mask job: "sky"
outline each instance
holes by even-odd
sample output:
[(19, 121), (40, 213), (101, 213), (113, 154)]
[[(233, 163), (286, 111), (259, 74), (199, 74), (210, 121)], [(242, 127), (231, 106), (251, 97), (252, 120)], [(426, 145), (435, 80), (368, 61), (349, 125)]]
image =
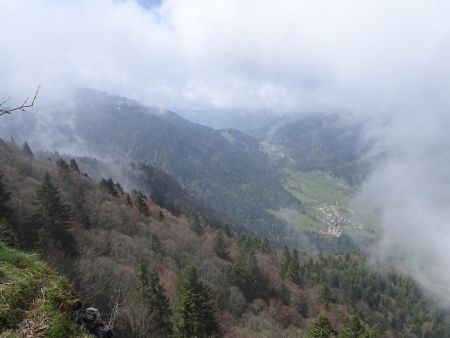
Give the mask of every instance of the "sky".
[(92, 87), (134, 98), (146, 103), (172, 108), (204, 108), (289, 111), (338, 109), (344, 108), (361, 113), (388, 111), (442, 100), (449, 104), (446, 92), (450, 85), (448, 64), (450, 24), (449, 20), (450, 2), (438, 0), (361, 1), (353, 0), (285, 0), (279, 1), (257, 0), (167, 0), (159, 1), (69, 0), (0, 0), (0, 39), (4, 47), (0, 56), (1, 94), (22, 97), (38, 83), (43, 85), (42, 99), (56, 95), (71, 87)]
[(450, 152), (450, 19), (450, 2), (442, 0), (277, 0), (168, 0), (156, 1), (70, 0), (0, 0), (0, 41), (2, 45), (0, 56), (0, 96), (19, 100), (32, 93), (38, 84), (42, 84), (39, 104), (60, 99), (73, 88), (90, 87), (133, 98), (149, 104), (177, 110), (236, 111), (244, 112), (271, 111), (278, 114), (312, 111), (348, 111), (366, 117), (371, 121), (366, 137), (376, 140), (375, 151), (388, 154), (374, 169), (363, 185), (358, 196), (381, 211), (383, 235), (373, 254), (382, 257), (403, 257), (397, 264), (450, 307), (450, 246)]

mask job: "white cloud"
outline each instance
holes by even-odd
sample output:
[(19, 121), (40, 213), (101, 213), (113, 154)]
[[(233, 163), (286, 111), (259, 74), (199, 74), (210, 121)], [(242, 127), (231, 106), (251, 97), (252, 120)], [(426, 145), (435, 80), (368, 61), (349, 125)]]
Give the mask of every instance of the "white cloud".
[[(133, 1), (89, 0), (58, 1), (54, 0), (0, 0), (0, 40), (4, 47), (0, 58), (1, 90), (18, 92), (38, 82), (51, 92), (69, 86), (95, 87), (137, 98), (146, 102), (168, 106), (215, 106), (230, 108), (265, 108), (279, 110), (291, 110), (333, 108), (349, 108), (359, 110), (385, 110), (424, 100), (437, 99), (447, 101), (447, 95), (439, 96), (438, 88), (448, 88), (449, 68), (448, 64), (450, 24), (448, 18), (450, 3), (443, 1), (395, 1), (319, 0), (313, 1), (299, 0), (272, 1), (262, 0), (166, 0), (160, 6), (147, 9)], [(427, 88), (426, 98), (421, 94)]]

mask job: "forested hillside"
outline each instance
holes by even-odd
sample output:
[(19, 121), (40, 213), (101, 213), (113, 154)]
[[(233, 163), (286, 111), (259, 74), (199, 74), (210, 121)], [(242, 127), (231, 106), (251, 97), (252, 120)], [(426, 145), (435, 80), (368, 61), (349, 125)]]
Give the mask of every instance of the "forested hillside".
[[(266, 209), (293, 206), (298, 204), (297, 200), (284, 189), (280, 175), (262, 150), (257, 140), (240, 132), (232, 130), (218, 131), (186, 120), (172, 112), (165, 110), (150, 108), (132, 100), (89, 89), (76, 91), (69, 101), (35, 114), (23, 115), (14, 120), (5, 122), (6, 131), (17, 139), (30, 140), (32, 144), (39, 145), (45, 149), (56, 149), (81, 155), (93, 155), (102, 159), (111, 159), (145, 164), (157, 167), (167, 172), (181, 183), (187, 191), (205, 204), (221, 211), (239, 225), (256, 232), (274, 235), (283, 232), (283, 222), (269, 214)], [(57, 118), (63, 111), (67, 118), (62, 120)]]
[[(219, 217), (213, 221), (199, 209), (195, 211), (179, 208), (173, 213), (167, 209), (171, 194), (165, 201), (139, 191), (126, 191), (120, 183), (106, 177), (98, 181), (84, 174), (76, 160), (36, 154), (28, 147), (2, 141), (0, 145), (0, 170), (3, 175), (0, 187), (0, 204), (2, 216), (0, 239), (12, 246), (36, 252), (53, 267), (68, 277), (84, 305), (98, 307), (112, 326), (116, 337), (329, 337), (449, 337), (449, 314), (433, 306), (413, 281), (398, 274), (390, 267), (368, 264), (361, 253), (320, 256), (276, 247), (267, 239), (232, 230), (227, 221), (220, 221)], [(3, 297), (0, 301), (0, 329), (4, 335), (18, 327), (16, 322), (4, 323), (3, 318), (11, 315), (11, 308)], [(159, 187), (165, 180), (151, 179), (147, 182), (149, 191), (181, 190), (176, 183)], [(8, 288), (7, 278), (0, 277), (0, 290)], [(29, 274), (28, 266), (23, 266), (23, 275)], [(167, 174), (153, 174), (148, 177), (160, 177)]]
[(344, 115), (311, 113), (300, 115), (289, 115), (282, 117), (255, 131), (254, 135), (264, 143), (271, 150), (282, 154), (292, 160), (288, 164), (298, 171), (306, 171), (319, 170), (329, 172), (344, 179), (351, 184), (359, 184), (368, 172), (370, 163), (367, 156), (371, 145), (369, 139), (364, 136), (364, 122), (355, 122), (354, 117), (346, 119)]

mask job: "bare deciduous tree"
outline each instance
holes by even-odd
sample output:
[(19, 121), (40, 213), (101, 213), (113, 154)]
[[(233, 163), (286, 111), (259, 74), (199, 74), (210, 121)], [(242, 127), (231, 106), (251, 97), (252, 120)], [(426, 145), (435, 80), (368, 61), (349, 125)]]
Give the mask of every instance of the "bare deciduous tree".
[(0, 103), (0, 116), (7, 115), (5, 114), (10, 114), (15, 111), (19, 110), (24, 111), (28, 108), (32, 107), (34, 104), (39, 92), (41, 86), (39, 85), (37, 89), (31, 102), (32, 103), (28, 103), (29, 101), (29, 97), (27, 97), (23, 103), (20, 106), (12, 107), (5, 106), (9, 100), (11, 98), (8, 98)]

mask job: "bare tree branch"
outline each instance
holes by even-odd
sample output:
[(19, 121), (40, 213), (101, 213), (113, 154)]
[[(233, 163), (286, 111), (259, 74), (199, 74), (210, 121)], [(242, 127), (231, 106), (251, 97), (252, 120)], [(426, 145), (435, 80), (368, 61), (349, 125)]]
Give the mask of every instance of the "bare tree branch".
[(8, 98), (2, 102), (0, 102), (0, 116), (2, 116), (6, 114), (10, 114), (15, 111), (20, 110), (25, 111), (27, 107), (28, 108), (32, 107), (34, 104), (39, 92), (41, 86), (39, 84), (36, 91), (32, 101), (30, 104), (27, 104), (29, 98), (26, 98), (24, 102), (20, 106), (16, 107), (3, 107), (9, 100), (9, 98)]

